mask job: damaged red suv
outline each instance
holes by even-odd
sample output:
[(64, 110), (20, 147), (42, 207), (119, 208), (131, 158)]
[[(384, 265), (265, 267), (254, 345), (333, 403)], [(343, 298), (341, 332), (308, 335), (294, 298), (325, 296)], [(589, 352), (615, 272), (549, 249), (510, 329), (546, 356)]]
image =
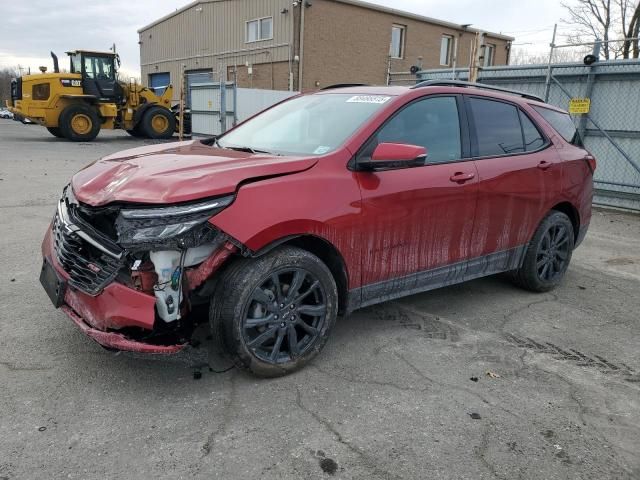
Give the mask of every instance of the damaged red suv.
[(105, 157), (77, 173), (65, 190), (44, 241), (41, 281), (50, 298), (88, 335), (106, 348), (151, 353), (174, 353), (184, 347), (202, 316), (194, 313), (207, 304), (211, 331), (237, 363), (259, 375), (281, 375), (303, 366), (324, 347), (337, 317), (364, 306), (500, 272), (508, 272), (519, 285), (536, 292), (547, 291), (559, 285), (568, 267), (572, 252), (585, 236), (590, 220), (595, 159), (583, 148), (569, 114), (526, 94), (459, 82), (426, 81), (413, 87), (341, 86), (285, 100), (217, 138), (138, 148)]

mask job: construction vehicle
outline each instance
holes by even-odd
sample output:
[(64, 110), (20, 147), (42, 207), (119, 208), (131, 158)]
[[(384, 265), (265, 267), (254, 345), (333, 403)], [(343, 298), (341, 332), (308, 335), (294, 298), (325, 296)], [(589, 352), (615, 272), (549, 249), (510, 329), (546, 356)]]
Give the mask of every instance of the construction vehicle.
[[(120, 61), (117, 53), (78, 50), (67, 52), (70, 58), (70, 73), (60, 73), (57, 56), (52, 52), (54, 73), (47, 73), (47, 67), (40, 67), (41, 74), (25, 75), (11, 81), (11, 100), (6, 103), (16, 120), (28, 119), (47, 128), (52, 135), (74, 141), (92, 141), (102, 129), (125, 129), (131, 136), (166, 140), (179, 130), (179, 109), (171, 105), (173, 89), (170, 84), (161, 95), (157, 95), (154, 91), (133, 81), (123, 82), (118, 80), (117, 71)], [(188, 133), (190, 125), (185, 125), (184, 130)]]

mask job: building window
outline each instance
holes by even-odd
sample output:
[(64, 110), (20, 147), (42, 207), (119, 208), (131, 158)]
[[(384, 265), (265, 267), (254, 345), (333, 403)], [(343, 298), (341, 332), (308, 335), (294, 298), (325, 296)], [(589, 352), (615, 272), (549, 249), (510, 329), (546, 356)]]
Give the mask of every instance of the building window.
[(495, 55), (496, 45), (492, 44), (486, 44), (485, 46), (484, 57), (484, 66), (486, 67), (494, 65), (495, 59)]
[(257, 19), (246, 22), (246, 41), (247, 43), (273, 39), (273, 17), (267, 17), (265, 18)]
[(390, 57), (400, 59), (404, 58), (406, 27), (399, 25), (393, 25), (392, 30), (390, 52)]
[(448, 35), (444, 35), (441, 40), (440, 59), (440, 65), (445, 66), (449, 66), (451, 63), (451, 58), (453, 42), (453, 37)]

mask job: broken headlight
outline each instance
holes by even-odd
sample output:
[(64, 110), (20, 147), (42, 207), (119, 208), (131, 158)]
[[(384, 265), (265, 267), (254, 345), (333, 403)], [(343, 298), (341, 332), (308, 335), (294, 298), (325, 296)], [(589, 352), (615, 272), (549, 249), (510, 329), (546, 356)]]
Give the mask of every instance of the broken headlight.
[(123, 246), (159, 245), (192, 247), (206, 240), (203, 236), (207, 236), (211, 230), (206, 221), (232, 203), (234, 196), (230, 195), (198, 203), (165, 207), (126, 208), (120, 211), (115, 223), (118, 237), (118, 242)]

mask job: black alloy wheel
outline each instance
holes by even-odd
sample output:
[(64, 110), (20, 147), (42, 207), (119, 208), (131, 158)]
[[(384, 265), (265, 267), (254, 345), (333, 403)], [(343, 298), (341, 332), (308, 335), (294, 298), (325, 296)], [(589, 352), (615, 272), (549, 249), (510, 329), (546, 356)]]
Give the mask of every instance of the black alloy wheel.
[(549, 282), (554, 280), (566, 270), (566, 266), (569, 256), (569, 240), (567, 228), (561, 224), (554, 224), (544, 234), (537, 253), (536, 260), (536, 266), (539, 279), (543, 281)]
[(213, 336), (220, 341), (220, 345), (239, 367), (248, 369), (258, 376), (271, 377), (285, 375), (302, 367), (319, 353), (326, 343), (336, 319), (338, 308), (338, 294), (335, 280), (327, 266), (317, 257), (308, 251), (292, 246), (283, 246), (256, 258), (234, 259), (221, 275), (211, 299), (210, 322)]
[(327, 312), (326, 295), (319, 280), (310, 272), (301, 268), (288, 268), (271, 274), (261, 285), (256, 288), (251, 296), (243, 324), (243, 336), (245, 344), (264, 362), (275, 364), (294, 361), (308, 350), (318, 338), (326, 319)]
[(573, 223), (565, 213), (553, 209), (542, 220), (526, 248), (524, 259), (521, 267), (511, 273), (514, 282), (523, 288), (537, 292), (544, 292), (552, 290), (560, 284), (569, 266), (574, 246), (575, 236)]

